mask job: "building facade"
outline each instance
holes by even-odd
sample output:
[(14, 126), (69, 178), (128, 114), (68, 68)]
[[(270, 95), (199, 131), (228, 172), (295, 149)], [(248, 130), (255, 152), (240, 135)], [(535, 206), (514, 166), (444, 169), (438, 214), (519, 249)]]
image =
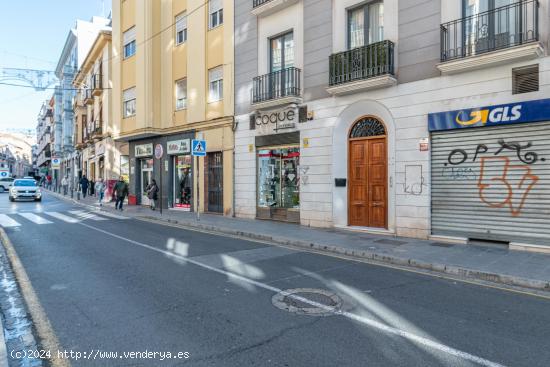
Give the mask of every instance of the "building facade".
[(94, 182), (101, 178), (106, 181), (108, 197), (116, 182), (121, 174), (121, 156), (128, 156), (128, 143), (117, 143), (113, 140), (112, 105), (112, 72), (111, 67), (112, 53), (111, 30), (105, 29), (100, 31), (73, 82), (74, 88), (78, 90), (73, 103), (75, 123), (74, 139), (79, 158), (77, 178), (81, 178), (83, 174)]
[(304, 225), (458, 241), (485, 240), (540, 245), (550, 245), (548, 179), (550, 146), (547, 117), (533, 112), (547, 110), (550, 76), (548, 51), (549, 1), (523, 1), (431, 0), (414, 2), (342, 0), (322, 1), (237, 0), (235, 8), (236, 148), (236, 214), (243, 217), (295, 221)]
[[(130, 185), (130, 201), (144, 205), (149, 204), (145, 189), (154, 178), (160, 188), (160, 202), (164, 208), (191, 211), (197, 210), (231, 215), (233, 211), (233, 147), (234, 143), (233, 58), (233, 2), (229, 0), (213, 0), (205, 4), (198, 0), (172, 0), (160, 2), (141, 0), (126, 0), (113, 2), (113, 119), (116, 140), (129, 143), (128, 169)], [(206, 157), (193, 160), (191, 156), (191, 140), (196, 138), (207, 140)], [(155, 150), (162, 154), (160, 160), (154, 157)]]
[(77, 20), (75, 26), (69, 32), (56, 67), (55, 73), (59, 81), (59, 84), (54, 93), (55, 106), (54, 123), (55, 137), (56, 143), (54, 153), (55, 157), (61, 159), (60, 169), (54, 172), (55, 181), (60, 181), (61, 177), (66, 176), (74, 180), (77, 176), (78, 158), (75, 153), (73, 137), (74, 137), (74, 117), (73, 102), (76, 94), (76, 90), (73, 86), (73, 81), (84, 60), (97, 36), (99, 31), (107, 27), (110, 22), (110, 19), (99, 17), (92, 17), (91, 21)]
[(52, 150), (51, 148), (53, 136), (52, 130), (53, 122), (53, 110), (49, 100), (43, 102), (37, 120), (37, 126), (36, 130), (37, 142), (36, 152), (37, 156), (36, 161), (38, 176), (47, 176), (51, 171), (51, 156)]

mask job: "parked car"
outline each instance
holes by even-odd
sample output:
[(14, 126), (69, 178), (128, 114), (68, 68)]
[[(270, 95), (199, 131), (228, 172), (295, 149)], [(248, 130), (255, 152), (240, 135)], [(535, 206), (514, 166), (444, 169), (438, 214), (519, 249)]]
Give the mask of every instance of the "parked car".
[(9, 191), (10, 186), (11, 187), (14, 180), (13, 178), (0, 178), (0, 193), (3, 192)]
[(15, 179), (9, 191), (9, 200), (13, 202), (19, 199), (28, 200), (41, 201), (42, 195), (41, 189), (37, 186), (37, 182), (33, 179)]

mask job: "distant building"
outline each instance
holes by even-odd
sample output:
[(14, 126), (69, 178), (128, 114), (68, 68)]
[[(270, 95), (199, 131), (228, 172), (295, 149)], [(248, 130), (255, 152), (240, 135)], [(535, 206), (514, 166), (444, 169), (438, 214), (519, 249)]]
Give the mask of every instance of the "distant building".
[(31, 175), (33, 174), (32, 161), (32, 146), (35, 144), (35, 140), (34, 136), (26, 134), (9, 132), (0, 132), (0, 172), (7, 172), (7, 175), (14, 177), (21, 177)]

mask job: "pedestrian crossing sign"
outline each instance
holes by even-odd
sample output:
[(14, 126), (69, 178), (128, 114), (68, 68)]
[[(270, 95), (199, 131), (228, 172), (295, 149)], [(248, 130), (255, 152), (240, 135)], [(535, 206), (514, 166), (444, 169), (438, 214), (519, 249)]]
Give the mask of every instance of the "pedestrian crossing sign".
[(192, 155), (202, 157), (206, 156), (206, 140), (194, 140), (196, 139), (192, 140)]

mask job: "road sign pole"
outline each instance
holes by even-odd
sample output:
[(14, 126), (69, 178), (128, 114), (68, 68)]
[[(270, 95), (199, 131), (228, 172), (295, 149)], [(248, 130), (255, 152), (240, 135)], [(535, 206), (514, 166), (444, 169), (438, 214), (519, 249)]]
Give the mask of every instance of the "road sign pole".
[(198, 156), (196, 156), (196, 160), (197, 180), (197, 208), (196, 212), (197, 216), (197, 221), (200, 221), (200, 169), (199, 164), (200, 160)]

